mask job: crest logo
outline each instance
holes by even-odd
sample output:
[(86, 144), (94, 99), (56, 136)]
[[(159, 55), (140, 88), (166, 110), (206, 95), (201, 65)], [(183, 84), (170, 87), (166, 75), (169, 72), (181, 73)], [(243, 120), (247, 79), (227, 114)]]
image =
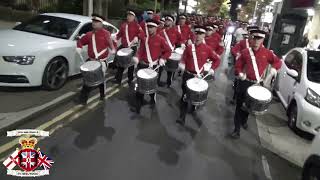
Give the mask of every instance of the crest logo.
[[(17, 148), (3, 163), (7, 169), (7, 175), (17, 176), (22, 177), (33, 177), (40, 176), (49, 175), (49, 170), (54, 162), (50, 158), (40, 151), (40, 147), (35, 150), (36, 145), (38, 142), (37, 138), (30, 136), (49, 136), (49, 132), (36, 130), (16, 130), (14, 131), (8, 131), (6, 135), (10, 137), (15, 136), (23, 136), (19, 139), (19, 143), (22, 149)], [(15, 167), (19, 168), (21, 170), (14, 170)]]

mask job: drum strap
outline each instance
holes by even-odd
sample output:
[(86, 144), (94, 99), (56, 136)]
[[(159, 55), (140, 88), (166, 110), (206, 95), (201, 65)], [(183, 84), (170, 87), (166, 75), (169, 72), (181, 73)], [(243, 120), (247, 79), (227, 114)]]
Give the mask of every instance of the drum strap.
[(169, 38), (165, 29), (164, 28), (163, 32), (167, 42), (168, 42), (168, 44), (170, 47), (171, 51), (175, 50), (174, 49), (174, 48)]
[(125, 30), (125, 34), (128, 47), (130, 47), (131, 43), (129, 39), (128, 26), (130, 25), (126, 24)]
[(246, 48), (247, 48), (251, 47), (249, 46), (249, 42), (247, 38), (246, 41)]
[(92, 36), (92, 41), (94, 54), (96, 59), (100, 58), (98, 57), (100, 56), (106, 52), (107, 50), (107, 48), (103, 50), (99, 53), (98, 53), (96, 44), (95, 33), (93, 33)]
[(198, 76), (200, 77), (200, 74), (203, 68), (203, 66), (200, 70), (199, 68), (198, 61), (196, 53), (195, 44), (192, 44), (192, 53), (194, 64), (195, 69)]
[(152, 63), (152, 59), (150, 51), (148, 41), (149, 43), (149, 36), (146, 37), (145, 45), (147, 57), (147, 59), (150, 65)]
[(178, 32), (181, 34), (181, 28), (179, 24), (177, 27), (178, 28)]
[(146, 36), (149, 37), (149, 31), (148, 33), (147, 23), (145, 23), (145, 26)]
[(249, 50), (249, 51), (251, 58), (253, 67), (255, 74), (255, 78), (256, 76), (257, 83), (260, 83), (261, 77), (260, 78), (258, 67), (256, 61), (256, 57), (254, 55), (252, 48), (248, 48)]

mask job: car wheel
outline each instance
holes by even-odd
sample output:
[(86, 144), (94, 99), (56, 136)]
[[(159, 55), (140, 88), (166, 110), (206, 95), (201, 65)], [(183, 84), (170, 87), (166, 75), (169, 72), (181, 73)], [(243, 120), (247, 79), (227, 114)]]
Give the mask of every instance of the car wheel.
[(288, 116), (288, 125), (291, 129), (295, 131), (296, 130), (297, 130), (296, 124), (297, 122), (298, 113), (296, 104), (292, 104), (289, 109)]
[(67, 80), (68, 74), (68, 66), (65, 60), (57, 57), (57, 58), (52, 59), (47, 65), (44, 72), (43, 76), (43, 80), (42, 84), (45, 89), (50, 90), (56, 90), (61, 88), (62, 87), (63, 87)]
[(305, 169), (303, 173), (303, 178), (301, 179), (306, 180), (320, 180), (320, 167), (318, 166), (314, 166), (312, 165), (307, 168), (309, 169)]

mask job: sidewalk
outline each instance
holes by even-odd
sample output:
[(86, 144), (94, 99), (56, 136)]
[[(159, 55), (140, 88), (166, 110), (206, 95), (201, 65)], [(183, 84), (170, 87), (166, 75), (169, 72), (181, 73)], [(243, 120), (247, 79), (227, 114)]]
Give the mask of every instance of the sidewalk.
[(287, 117), (284, 109), (281, 104), (282, 103), (277, 102), (273, 102), (268, 111), (268, 113), (262, 116), (257, 116), (256, 120), (257, 122), (258, 129), (261, 143), (263, 147), (269, 150), (283, 158), (301, 167), (302, 167), (304, 162), (308, 155), (311, 147), (311, 142), (297, 135), (288, 127), (287, 122)]
[(15, 26), (15, 22), (11, 22), (5, 21), (0, 20), (0, 30), (5, 29), (9, 29), (14, 27)]

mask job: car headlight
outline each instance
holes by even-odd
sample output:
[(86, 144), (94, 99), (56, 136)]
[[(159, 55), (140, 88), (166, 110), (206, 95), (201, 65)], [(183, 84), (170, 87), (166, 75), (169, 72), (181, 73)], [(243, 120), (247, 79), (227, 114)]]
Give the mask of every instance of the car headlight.
[(305, 99), (305, 100), (311, 104), (320, 108), (320, 96), (315, 92), (309, 88), (307, 89), (307, 93)]
[(33, 64), (34, 60), (35, 60), (35, 56), (3, 56), (3, 58), (5, 61), (14, 63), (22, 65), (29, 65)]

